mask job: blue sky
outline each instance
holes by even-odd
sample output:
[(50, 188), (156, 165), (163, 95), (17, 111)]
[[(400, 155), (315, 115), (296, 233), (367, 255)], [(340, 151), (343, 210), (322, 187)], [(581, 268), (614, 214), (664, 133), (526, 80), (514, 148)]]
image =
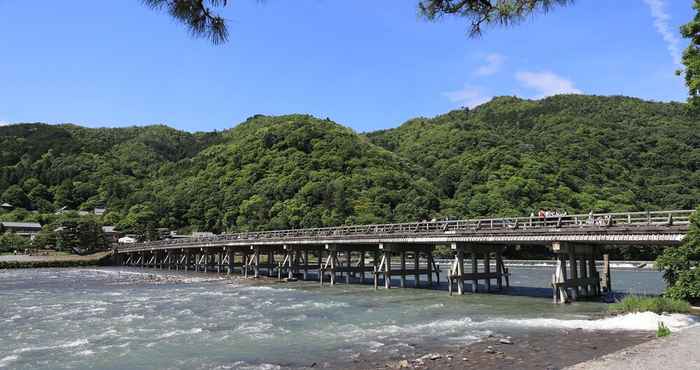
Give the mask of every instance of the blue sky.
[(221, 47), (190, 37), (185, 29), (165, 14), (146, 9), (138, 0), (103, 1), (85, 0), (50, 1), (0, 0), (0, 124), (22, 122), (74, 123), (92, 127), (138, 125), (161, 123), (193, 132), (230, 128), (253, 114), (310, 113), (364, 131), (395, 127), (412, 117), (437, 115), (465, 105), (474, 106), (500, 94), (532, 98), (570, 92), (605, 95), (621, 94), (662, 101), (683, 101), (687, 95), (681, 78), (674, 75), (681, 52), (688, 42), (678, 37), (678, 27), (692, 18), (691, 0), (578, 0), (575, 4), (510, 28), (488, 28), (481, 38), (468, 38), (466, 20), (454, 18), (431, 23), (417, 17), (417, 0), (265, 0), (230, 0), (224, 15), (229, 21), (230, 41)]

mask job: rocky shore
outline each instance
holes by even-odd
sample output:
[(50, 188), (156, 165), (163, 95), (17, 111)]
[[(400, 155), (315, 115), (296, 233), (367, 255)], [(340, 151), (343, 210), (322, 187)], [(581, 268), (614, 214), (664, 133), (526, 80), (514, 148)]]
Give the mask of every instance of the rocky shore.
[[(654, 333), (650, 332), (624, 331), (588, 331), (578, 329), (574, 330), (541, 330), (515, 336), (497, 335), (490, 336), (483, 341), (467, 345), (461, 348), (457, 347), (435, 349), (423, 355), (415, 356), (405, 356), (389, 361), (381, 361), (373, 355), (364, 359), (358, 359), (354, 365), (347, 367), (354, 370), (365, 369), (399, 369), (403, 368), (426, 369), (456, 369), (473, 368), (483, 370), (523, 370), (560, 369), (646, 342), (655, 338)], [(329, 364), (312, 365), (312, 368), (329, 366)]]

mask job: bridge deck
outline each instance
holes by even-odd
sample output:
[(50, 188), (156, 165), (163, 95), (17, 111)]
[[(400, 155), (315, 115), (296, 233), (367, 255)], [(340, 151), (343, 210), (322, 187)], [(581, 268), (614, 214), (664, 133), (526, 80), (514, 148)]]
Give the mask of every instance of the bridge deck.
[(687, 231), (692, 210), (674, 210), (668, 211), (586, 214), (570, 215), (544, 218), (530, 217), (476, 219), (389, 224), (356, 225), (333, 227), (236, 233), (203, 238), (193, 238), (121, 245), (116, 253), (123, 253), (146, 250), (158, 250), (223, 246), (261, 246), (347, 244), (355, 245), (402, 244), (448, 244), (453, 242), (509, 245), (541, 245), (559, 241), (593, 244), (636, 244), (673, 245), (680, 243)]

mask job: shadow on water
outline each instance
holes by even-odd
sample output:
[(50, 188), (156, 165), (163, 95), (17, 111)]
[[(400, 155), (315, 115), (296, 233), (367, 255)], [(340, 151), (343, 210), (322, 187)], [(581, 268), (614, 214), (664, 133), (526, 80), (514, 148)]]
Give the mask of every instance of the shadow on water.
[[(598, 297), (580, 297), (582, 301), (611, 302), (619, 301), (627, 295), (652, 296), (657, 296), (663, 293), (665, 286), (660, 272), (651, 270), (613, 270), (613, 285), (614, 291)], [(491, 289), (487, 294), (498, 295), (506, 295), (518, 297), (547, 298), (552, 298), (553, 291), (550, 285), (552, 270), (543, 268), (511, 268), (510, 286), (507, 288), (504, 280), (502, 289), (498, 290), (496, 284), (492, 280)], [(425, 277), (421, 278), (419, 289), (438, 291), (446, 293), (449, 289), (443, 274), (439, 285), (435, 279), (432, 286), (428, 287)], [(372, 277), (368, 276), (362, 283), (359, 277), (350, 277), (350, 284), (371, 287), (374, 283)], [(400, 289), (400, 276), (393, 275), (391, 281), (391, 289)], [(407, 275), (405, 283), (406, 288), (416, 288), (415, 280), (412, 275)], [(472, 294), (472, 281), (464, 281), (464, 295)], [(486, 285), (481, 280), (477, 290), (479, 294), (487, 293)], [(318, 282), (318, 275), (310, 273), (309, 278), (305, 283), (310, 285), (314, 281)], [(339, 276), (336, 280), (337, 286), (343, 286), (347, 283), (345, 276)], [(384, 281), (381, 277), (378, 281), (378, 290), (384, 290)], [(329, 277), (324, 278), (324, 285), (329, 286)], [(456, 283), (453, 287), (453, 295), (457, 292)]]

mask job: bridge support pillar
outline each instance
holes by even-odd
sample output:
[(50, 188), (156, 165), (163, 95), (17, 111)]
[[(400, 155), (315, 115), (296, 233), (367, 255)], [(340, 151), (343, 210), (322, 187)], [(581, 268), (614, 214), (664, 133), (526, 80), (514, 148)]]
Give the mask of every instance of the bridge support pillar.
[(378, 285), (379, 267), (379, 252), (374, 250), (373, 255), (373, 259), (372, 263), (373, 269), (373, 282), (375, 290), (378, 289)]
[(350, 284), (351, 273), (350, 271), (352, 268), (352, 250), (347, 250), (345, 253), (346, 265), (345, 278), (346, 284)]
[(419, 271), (420, 263), (420, 252), (416, 251), (415, 251), (413, 255), (414, 259), (414, 277), (415, 287), (418, 288), (420, 287), (420, 275)]
[(609, 258), (608, 254), (603, 254), (603, 268), (602, 277), (599, 281), (599, 285), (602, 285), (601, 291), (606, 294), (612, 292), (611, 287), (611, 277), (609, 265)]
[(273, 277), (274, 275), (274, 267), (275, 261), (274, 252), (272, 251), (268, 251), (267, 256), (267, 273), (268, 277)]
[(406, 285), (406, 251), (404, 250), (400, 252), (400, 287), (405, 289)]
[[(483, 280), (487, 292), (491, 292), (491, 280), (495, 279), (499, 291), (504, 287), (502, 283), (504, 276), (506, 279), (506, 286), (509, 286), (509, 273), (503, 262), (502, 254), (504, 246), (496, 245), (473, 245), (462, 243), (451, 243), (451, 249), (455, 251), (455, 258), (450, 268), (448, 276), (448, 289), (451, 295), (455, 282), (457, 286), (457, 291), (460, 295), (464, 293), (464, 281), (471, 281), (471, 287), (472, 293), (477, 293), (479, 288), (479, 280)], [(471, 259), (471, 273), (465, 273), (464, 268), (464, 257), (465, 253), (470, 255)], [(479, 272), (479, 255), (483, 256), (483, 269)], [(495, 272), (491, 268), (491, 258), (495, 256)]]
[(383, 261), (382, 259), (384, 270), (384, 284), (386, 289), (390, 289), (391, 287), (391, 270), (392, 264), (391, 260), (392, 258), (392, 254), (390, 251), (384, 250), (383, 255)]
[(552, 251), (557, 254), (557, 265), (552, 278), (553, 296), (554, 303), (563, 303), (575, 301), (580, 297), (600, 296), (600, 277), (596, 269), (595, 258), (597, 252), (597, 248), (593, 246), (580, 244), (559, 242), (554, 242), (551, 246)]
[(260, 254), (259, 247), (255, 247), (253, 258), (254, 268), (254, 278), (258, 278), (259, 276)]

